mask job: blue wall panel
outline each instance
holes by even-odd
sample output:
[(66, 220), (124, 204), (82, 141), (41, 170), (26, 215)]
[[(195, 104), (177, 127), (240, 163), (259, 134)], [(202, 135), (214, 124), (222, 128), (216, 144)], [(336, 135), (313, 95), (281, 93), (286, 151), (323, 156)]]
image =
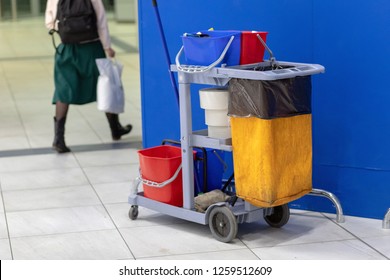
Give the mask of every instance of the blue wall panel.
[[(158, 4), (172, 62), (181, 45), (180, 35), (185, 32), (191, 32), (213, 27), (217, 29), (264, 30), (269, 32), (267, 42), (278, 60), (317, 63), (326, 66), (326, 74), (313, 76), (313, 186), (334, 192), (339, 198), (346, 214), (367, 217), (382, 218), (390, 204), (390, 112), (390, 93), (388, 82), (390, 59), (390, 2), (386, 0), (360, 2), (352, 1), (276, 0), (272, 1), (258, 0), (232, 0), (218, 1), (196, 0), (159, 0)], [(143, 143), (145, 147), (157, 145), (165, 138), (179, 139), (179, 112), (170, 80), (152, 1), (139, 1), (139, 19), (143, 129)], [(324, 199), (307, 196), (292, 203), (294, 207), (319, 211), (334, 211)], [(193, 120), (194, 129), (204, 128), (204, 113), (199, 107), (198, 86), (192, 86)]]
[[(390, 204), (390, 129), (390, 111), (388, 107), (390, 99), (388, 81), (388, 66), (390, 62), (390, 2), (384, 0), (361, 2), (357, 6), (355, 1), (313, 1), (313, 45), (314, 61), (326, 67), (326, 73), (315, 78), (313, 101), (313, 148), (314, 164), (313, 183), (315, 187), (326, 189), (336, 194), (342, 203), (346, 213), (357, 216), (382, 218)], [(309, 209), (320, 206), (306, 198), (296, 202)]]

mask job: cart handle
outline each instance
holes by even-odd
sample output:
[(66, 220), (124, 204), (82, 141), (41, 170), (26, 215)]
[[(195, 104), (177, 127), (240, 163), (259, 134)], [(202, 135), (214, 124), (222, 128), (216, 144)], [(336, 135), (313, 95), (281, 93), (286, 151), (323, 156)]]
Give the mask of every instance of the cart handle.
[(175, 60), (178, 71), (188, 73), (190, 74), (207, 72), (208, 71), (213, 68), (221, 62), (226, 54), (230, 46), (234, 39), (234, 36), (231, 36), (231, 37), (220, 56), (216, 61), (211, 64), (207, 66), (191, 65), (181, 65), (179, 59), (183, 52), (184, 48), (184, 46), (183, 45), (177, 54)]
[(156, 182), (146, 179), (142, 178), (141, 171), (140, 169), (139, 174), (139, 175), (136, 179), (140, 181), (144, 184), (148, 186), (157, 188), (161, 188), (173, 182), (177, 177), (182, 168), (182, 164), (181, 163), (175, 172), (172, 177), (167, 180), (160, 183)]

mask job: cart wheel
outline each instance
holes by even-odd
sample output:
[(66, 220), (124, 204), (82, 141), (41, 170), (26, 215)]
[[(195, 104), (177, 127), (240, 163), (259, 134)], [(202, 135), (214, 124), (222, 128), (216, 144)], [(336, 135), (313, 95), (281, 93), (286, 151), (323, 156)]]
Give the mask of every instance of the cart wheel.
[(290, 215), (289, 206), (286, 204), (278, 206), (274, 207), (273, 206), (273, 211), (272, 215), (264, 216), (265, 221), (272, 227), (279, 228), (283, 226), (288, 222)]
[(139, 211), (138, 213), (138, 205), (132, 205), (130, 209), (128, 214), (130, 219), (133, 220), (137, 219)]
[(227, 243), (235, 238), (238, 230), (237, 222), (236, 218), (230, 209), (225, 206), (220, 207), (214, 207), (211, 211), (209, 217), (209, 226), (213, 237), (219, 241)]

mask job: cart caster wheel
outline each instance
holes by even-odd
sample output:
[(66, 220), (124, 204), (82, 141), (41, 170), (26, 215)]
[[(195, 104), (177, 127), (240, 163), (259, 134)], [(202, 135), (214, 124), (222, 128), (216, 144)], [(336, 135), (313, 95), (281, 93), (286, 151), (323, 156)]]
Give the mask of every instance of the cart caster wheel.
[(138, 213), (138, 206), (136, 205), (132, 205), (130, 209), (128, 214), (130, 219), (133, 220), (137, 219), (139, 211)]
[(234, 239), (237, 235), (238, 227), (236, 218), (230, 209), (225, 206), (220, 207), (214, 207), (211, 211), (209, 217), (209, 226), (213, 237), (219, 241), (227, 243)]
[(290, 211), (287, 203), (279, 206), (273, 207), (273, 211), (272, 215), (264, 216), (265, 221), (272, 227), (279, 228), (283, 226), (288, 222), (290, 215)]

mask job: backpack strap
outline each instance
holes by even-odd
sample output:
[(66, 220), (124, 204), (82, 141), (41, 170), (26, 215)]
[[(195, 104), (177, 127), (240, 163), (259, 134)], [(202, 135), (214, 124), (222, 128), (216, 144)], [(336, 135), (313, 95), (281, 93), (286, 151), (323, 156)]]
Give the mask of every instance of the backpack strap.
[(49, 35), (51, 35), (52, 39), (52, 43), (54, 47), (57, 54), (60, 55), (60, 53), (58, 51), (58, 46), (56, 46), (54, 35), (56, 33), (58, 33), (58, 31), (54, 29), (50, 29), (49, 31)]

